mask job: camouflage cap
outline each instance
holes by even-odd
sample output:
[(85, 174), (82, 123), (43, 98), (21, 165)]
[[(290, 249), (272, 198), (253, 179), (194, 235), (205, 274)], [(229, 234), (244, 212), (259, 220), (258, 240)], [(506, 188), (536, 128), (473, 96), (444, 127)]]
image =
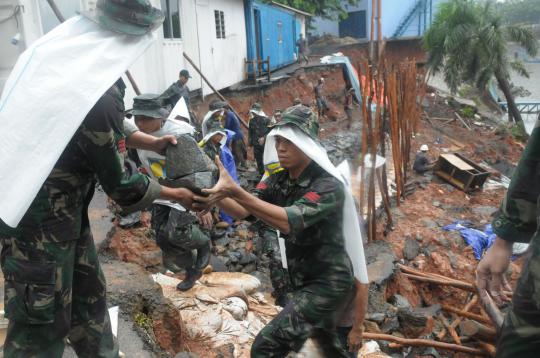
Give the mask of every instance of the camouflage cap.
[(127, 112), (134, 116), (144, 116), (159, 119), (165, 119), (169, 116), (169, 111), (167, 107), (164, 107), (159, 95), (155, 94), (144, 94), (134, 98), (134, 102), (133, 109)]
[(222, 109), (228, 106), (227, 102), (220, 100), (213, 100), (209, 105), (209, 109), (210, 111), (214, 111), (220, 109)]
[(291, 125), (296, 127), (316, 141), (318, 141), (318, 132), (319, 128), (316, 115), (310, 108), (302, 105), (298, 105), (287, 108), (283, 113), (282, 120), (278, 123), (276, 123), (273, 127), (288, 125)]
[(250, 111), (250, 113), (252, 113), (257, 116), (263, 117), (267, 117), (266, 113), (263, 111), (262, 106), (260, 103), (255, 103), (251, 106)]
[(124, 34), (140, 36), (152, 31), (161, 25), (164, 19), (164, 14), (158, 9), (151, 6), (150, 0), (98, 0), (94, 10), (86, 11), (81, 11), (82, 15), (95, 22), (105, 29)]

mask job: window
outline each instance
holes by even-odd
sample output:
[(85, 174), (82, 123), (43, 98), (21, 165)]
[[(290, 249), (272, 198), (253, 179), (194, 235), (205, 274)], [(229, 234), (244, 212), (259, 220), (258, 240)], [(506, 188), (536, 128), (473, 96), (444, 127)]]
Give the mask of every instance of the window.
[(224, 39), (226, 38), (225, 31), (225, 24), (224, 13), (223, 11), (215, 10), (215, 17), (216, 33), (216, 37), (219, 39)]
[(179, 6), (179, 0), (161, 0), (161, 9), (165, 15), (165, 19), (163, 25), (164, 39), (180, 39), (181, 37), (180, 13)]

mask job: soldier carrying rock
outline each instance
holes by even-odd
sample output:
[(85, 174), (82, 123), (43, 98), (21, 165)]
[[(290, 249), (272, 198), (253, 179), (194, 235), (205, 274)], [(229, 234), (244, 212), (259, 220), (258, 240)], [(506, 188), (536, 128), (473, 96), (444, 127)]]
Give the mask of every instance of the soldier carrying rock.
[(214, 203), (238, 219), (253, 215), (279, 231), (281, 238), (280, 250), (284, 253), (284, 265), (288, 267), (292, 292), (290, 300), (282, 311), (258, 334), (252, 347), (251, 357), (285, 357), (291, 351), (299, 351), (309, 337), (316, 339), (327, 357), (348, 357), (346, 350), (338, 341), (336, 323), (338, 313), (356, 292), (355, 308), (356, 318), (349, 335), (349, 349), (356, 350), (362, 345), (363, 321), (367, 304), (367, 276), (360, 229), (352, 195), (343, 178), (329, 160), (323, 148), (318, 142), (314, 128), (310, 123), (313, 113), (308, 107), (296, 106), (285, 111), (281, 122), (274, 127), (267, 137), (267, 151), (264, 156), (279, 162), (284, 169), (262, 180), (253, 194), (248, 193), (233, 181), (217, 157), (216, 161), (220, 169), (220, 179), (214, 188), (205, 191), (209, 197), (196, 196), (196, 208), (209, 209)]

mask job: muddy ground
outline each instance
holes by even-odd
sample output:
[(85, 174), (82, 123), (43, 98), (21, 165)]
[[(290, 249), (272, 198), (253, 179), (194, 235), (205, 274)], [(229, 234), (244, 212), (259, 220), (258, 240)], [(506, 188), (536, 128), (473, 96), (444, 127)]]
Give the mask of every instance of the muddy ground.
[[(474, 227), (481, 228), (490, 222), (504, 195), (505, 187), (493, 185), (475, 193), (465, 193), (433, 175), (417, 176), (410, 174), (409, 181), (416, 182), (415, 190), (397, 205), (395, 198), (392, 213), (394, 222), (393, 229), (385, 234), (385, 216), (381, 215), (378, 228), (378, 241), (367, 245), (366, 251), (372, 284), (370, 292), (370, 307), (366, 328), (368, 332), (382, 332), (400, 336), (429, 338), (442, 329), (440, 303), (462, 308), (470, 293), (457, 289), (410, 281), (396, 267), (396, 263), (403, 263), (427, 272), (437, 273), (473, 283), (477, 261), (459, 233), (443, 231), (442, 227), (458, 220), (469, 220)], [(506, 126), (484, 119), (467, 120), (470, 130), (457, 120), (447, 123), (446, 119), (452, 118), (459, 107), (452, 107), (448, 100), (434, 92), (427, 96), (423, 106), (427, 118), (422, 120), (412, 143), (411, 161), (420, 145), (429, 144), (429, 155), (434, 161), (440, 153), (458, 152), (489, 169), (494, 180), (510, 175), (522, 152), (523, 144), (515, 141)], [(247, 222), (237, 222), (232, 230), (217, 229), (213, 232), (214, 255), (213, 263), (216, 270), (238, 271), (254, 275), (263, 282), (262, 290), (270, 301), (271, 288), (265, 263), (257, 254), (257, 233)], [(109, 257), (132, 263), (151, 273), (162, 271), (159, 249), (153, 240), (149, 224), (149, 213), (144, 213), (142, 223), (138, 227), (125, 230), (116, 226), (103, 252)], [(180, 327), (174, 310), (167, 306), (166, 311), (168, 325), (161, 324), (143, 327), (147, 335), (146, 341), (149, 347), (161, 347), (161, 354), (170, 355), (181, 350), (191, 352), (201, 357), (233, 357), (234, 353), (212, 352), (212, 346), (204, 341), (183, 339), (175, 342), (167, 330)], [(342, 130), (343, 120), (338, 108), (341, 98), (337, 95), (333, 100), (337, 115), (333, 119), (323, 120), (323, 141), (334, 154), (335, 161), (344, 158), (355, 160), (360, 144), (356, 133), (361, 133), (358, 122), (349, 133)], [(282, 107), (298, 95), (309, 96), (309, 83), (321, 75), (316, 70), (300, 70), (299, 78), (288, 79), (284, 88), (274, 88), (264, 105), (268, 113), (274, 105)], [(390, 348), (385, 342), (379, 342), (387, 353), (402, 357), (404, 352), (417, 356), (431, 354), (429, 349), (413, 350)], [(400, 314), (404, 304), (414, 315), (420, 312), (424, 319), (420, 328), (410, 324)], [(329, 78), (328, 83), (338, 89), (342, 76), (340, 70), (323, 68), (323, 74)], [(521, 258), (511, 264), (510, 284), (514, 284), (521, 271)], [(232, 99), (240, 108), (247, 108), (251, 100)], [(140, 304), (123, 309), (137, 316)], [(450, 352), (438, 351), (439, 356), (453, 356)], [(446, 319), (453, 319), (451, 315), (444, 313)], [(142, 293), (142, 302), (146, 302), (146, 296)], [(157, 309), (154, 304), (149, 312)], [(160, 295), (158, 288), (153, 293)]]
[[(462, 307), (470, 294), (457, 289), (410, 281), (397, 267), (398, 263), (473, 283), (477, 261), (459, 233), (443, 231), (443, 227), (458, 220), (467, 220), (479, 229), (490, 222), (504, 195), (505, 188), (493, 182), (481, 192), (465, 193), (432, 175), (418, 176), (410, 174), (408, 180), (412, 183), (405, 199), (398, 202), (393, 198), (392, 217), (395, 225), (389, 231), (382, 209), (378, 223), (378, 241), (365, 245), (371, 285), (366, 330), (414, 338), (431, 338), (442, 329), (441, 314), (451, 321), (454, 317), (442, 311), (440, 304)], [(247, 357), (249, 341), (240, 346), (227, 345), (217, 348), (206, 339), (188, 339), (181, 313), (170, 300), (164, 297), (162, 288), (150, 278), (151, 274), (166, 272), (161, 263), (161, 253), (154, 240), (148, 212), (142, 213), (140, 223), (129, 229), (121, 228), (109, 209), (103, 194), (99, 192), (90, 215), (108, 283), (109, 305), (120, 305), (120, 330), (122, 349), (134, 357), (173, 357), (182, 352), (178, 357)], [(424, 114), (412, 142), (411, 163), (420, 145), (427, 144), (430, 148), (429, 155), (433, 161), (441, 154), (457, 152), (486, 167), (497, 181), (511, 174), (523, 150), (523, 145), (515, 140), (507, 127), (487, 118), (465, 118), (466, 125), (455, 119), (455, 112), (461, 113), (462, 106), (431, 89), (422, 103)], [(347, 158), (354, 164), (358, 162), (361, 129), (359, 108), (354, 113), (356, 120), (351, 131), (345, 131), (343, 106), (344, 82), (341, 67), (312, 64), (308, 67), (295, 69), (271, 85), (246, 88), (226, 95), (244, 119), (252, 102), (261, 102), (267, 114), (289, 107), (297, 97), (307, 104), (313, 104), (313, 87), (319, 77), (326, 78), (326, 91), (330, 107), (330, 114), (321, 120), (321, 139), (335, 165)], [(236, 222), (232, 228), (221, 226), (212, 231), (213, 253), (212, 264), (214, 271), (234, 271), (256, 276), (261, 282), (260, 291), (271, 306), (272, 300), (267, 261), (259, 254), (261, 239), (250, 222)], [(381, 341), (380, 347), (394, 357), (412, 356), (453, 357), (452, 352), (392, 347)], [(256, 180), (253, 165), (241, 173), (243, 186), (252, 186)], [(521, 270), (522, 258), (511, 264), (510, 278), (513, 285)], [(215, 98), (211, 96), (195, 107), (198, 117), (203, 118), (208, 103)], [(344, 53), (358, 58), (364, 51), (356, 46), (343, 47)], [(182, 279), (184, 275), (167, 273), (174, 278)]]

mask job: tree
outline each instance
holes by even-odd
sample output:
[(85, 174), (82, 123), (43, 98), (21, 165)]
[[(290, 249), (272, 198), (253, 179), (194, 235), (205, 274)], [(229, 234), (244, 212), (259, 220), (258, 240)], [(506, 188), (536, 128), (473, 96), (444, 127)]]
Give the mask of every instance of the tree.
[[(334, 19), (337, 17), (341, 18), (346, 17), (347, 12), (343, 7), (343, 3), (350, 5), (356, 5), (360, 0), (348, 0), (344, 1), (340, 0), (277, 0), (276, 2), (284, 4), (312, 14), (318, 16), (329, 19)], [(273, 2), (270, 0), (266, 0), (266, 2)]]
[(506, 22), (510, 24), (540, 24), (540, 0), (508, 0), (504, 2), (497, 3), (497, 7)]
[(481, 2), (470, 0), (451, 0), (441, 5), (431, 26), (425, 34), (424, 39), (424, 46), (428, 53), (427, 67), (434, 73), (443, 72), (445, 81), (454, 94), (460, 85), (466, 83), (473, 85), (482, 91), (486, 90), (490, 79), (495, 78), (508, 103), (509, 116), (517, 122), (521, 122), (521, 116), (514, 99), (509, 83), (511, 69), (526, 77), (530, 76), (519, 59), (508, 59), (508, 43), (512, 41), (524, 48), (529, 55), (534, 57), (538, 50), (538, 43), (531, 30), (522, 26), (504, 25), (501, 15), (496, 10), (492, 1)]

